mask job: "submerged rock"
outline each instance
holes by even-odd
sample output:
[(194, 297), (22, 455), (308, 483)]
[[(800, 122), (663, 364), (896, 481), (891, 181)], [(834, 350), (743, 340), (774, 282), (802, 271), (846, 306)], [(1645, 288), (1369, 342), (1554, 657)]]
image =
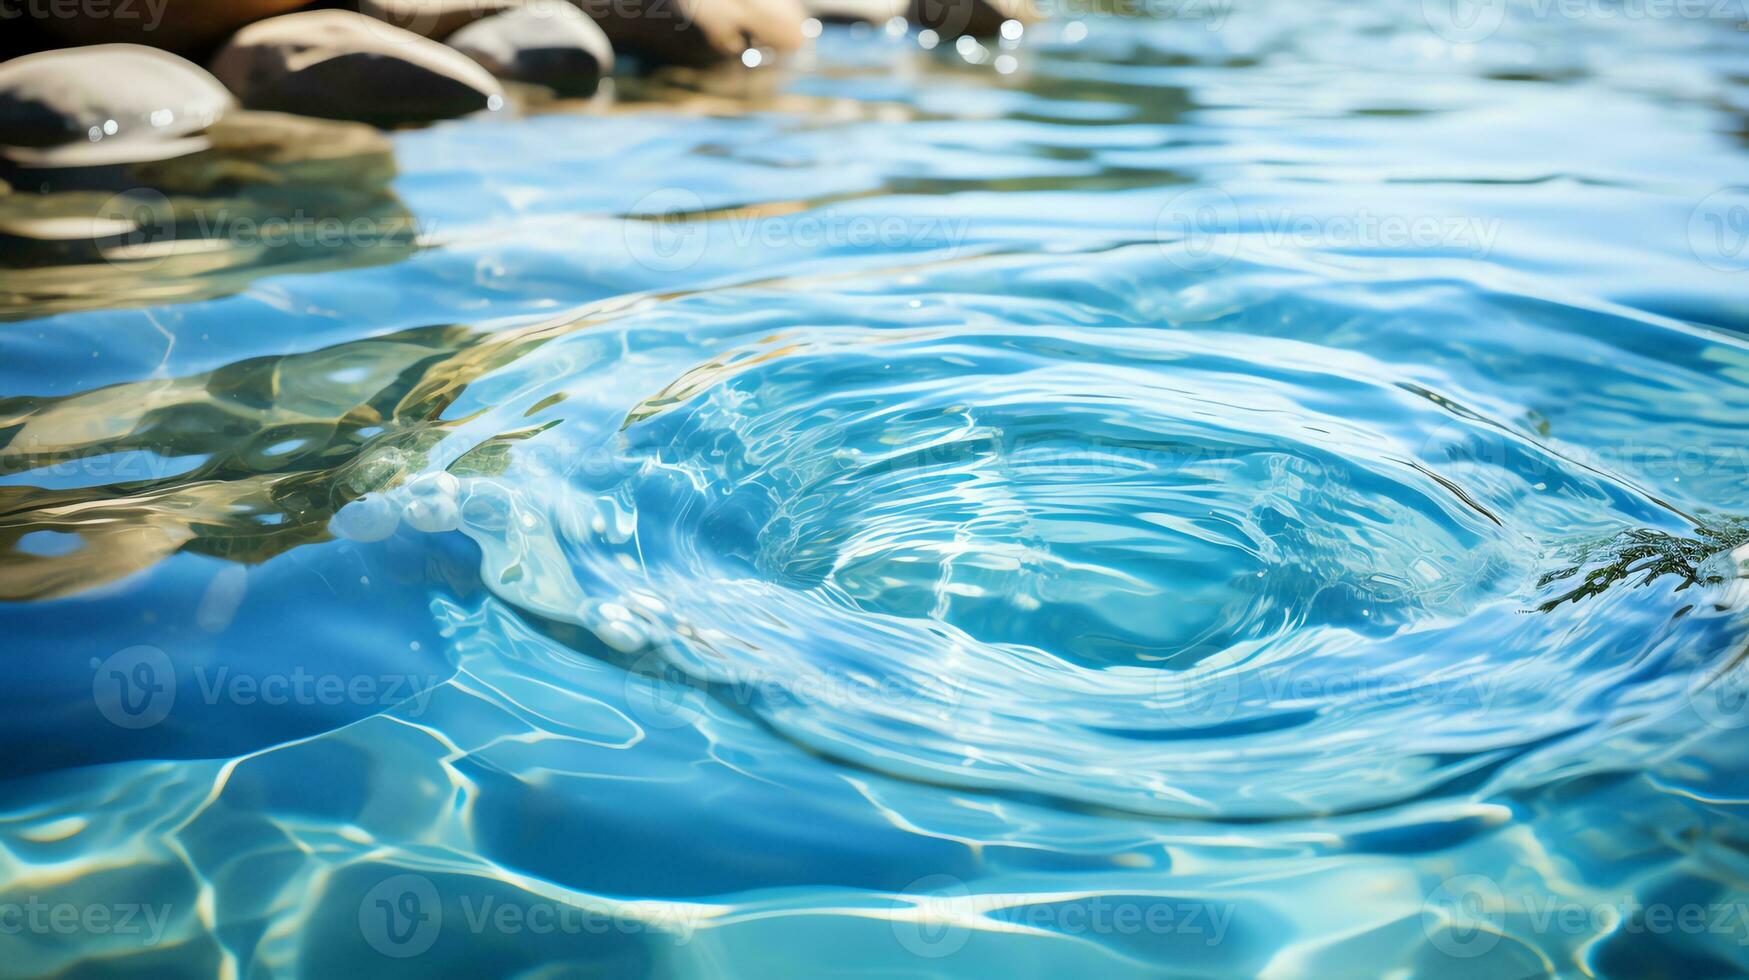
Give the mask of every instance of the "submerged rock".
[(578, 0), (580, 6), (604, 31), (616, 52), (632, 56), (649, 65), (681, 65), (699, 68), (742, 57), (749, 46), (783, 52), (795, 51), (803, 43), (802, 25), (807, 16), (796, 0)]
[(321, 189), (327, 197), (355, 197), (383, 193), (396, 171), (391, 142), (378, 130), (363, 124), (276, 113), (232, 110), (201, 135), (201, 148), (189, 154), (164, 159), (103, 165), (5, 164), (0, 170), (21, 186), (43, 194), (101, 190), (113, 192), (147, 188), (167, 193), (203, 193), (236, 190), (249, 187)]
[(96, 166), (164, 159), (203, 150), (209, 144), (200, 134), (220, 118), (233, 101), (219, 81), (198, 66), (174, 55), (141, 46), (116, 44), (43, 52), (0, 63), (0, 155), (16, 166), (39, 167)]
[(47, 264), (91, 263), (100, 260), (102, 249), (123, 246), (140, 230), (137, 218), (123, 212), (104, 213), (105, 196), (98, 194), (72, 195), (33, 195), (10, 196), (0, 201), (0, 252), (7, 257), (0, 267), (30, 267)]
[(503, 90), (485, 69), (459, 52), (414, 33), (360, 14), (341, 10), (319, 10), (286, 15), (250, 25), (233, 37), (213, 62), (214, 73), (251, 108), (386, 125), (429, 122), (503, 105)]
[(546, 86), (565, 96), (586, 97), (596, 92), (601, 79), (613, 71), (613, 52), (609, 40), (594, 21), (570, 5), (543, 3), (488, 17), (459, 30), (448, 43), (501, 78)]
[(34, 18), (43, 30), (71, 44), (85, 45), (113, 42), (137, 43), (184, 53), (195, 53), (214, 44), (243, 25), (292, 11), (309, 4), (312, 0), (159, 0), (153, 3), (141, 2), (90, 4), (71, 3), (55, 5), (51, 15)]
[(987, 37), (997, 35), (1006, 21), (1012, 20), (1024, 25), (1037, 22), (1042, 17), (1032, 0), (911, 0), (909, 18), (919, 27), (933, 30), (945, 39), (951, 40), (963, 36)]
[(210, 148), (190, 156), (129, 167), (128, 183), (176, 193), (199, 193), (251, 185), (276, 188), (303, 187), (326, 190), (330, 197), (384, 193), (397, 172), (391, 142), (379, 130), (363, 124), (268, 112), (239, 110), (233, 112), (206, 133)]

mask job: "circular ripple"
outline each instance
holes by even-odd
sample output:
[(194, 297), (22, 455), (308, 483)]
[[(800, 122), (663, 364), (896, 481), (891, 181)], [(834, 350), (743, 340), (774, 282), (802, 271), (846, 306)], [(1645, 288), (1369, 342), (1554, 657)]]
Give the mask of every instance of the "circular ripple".
[[(1270, 817), (1346, 811), (1479, 787), (1506, 770), (1568, 765), (1575, 755), (1528, 761), (1548, 745), (1593, 745), (1615, 718), (1681, 699), (1694, 633), (1670, 630), (1668, 592), (1621, 590), (1539, 612), (1537, 579), (1566, 523), (1644, 525), (1659, 508), (1625, 483), (1567, 460), (1365, 354), (1295, 340), (1223, 330), (1001, 325), (893, 329), (820, 328), (763, 339), (660, 377), (609, 436), (615, 464), (558, 472), (530, 466), (462, 488), (462, 528), (483, 545), (487, 583), (526, 611), (591, 630), (603, 656), (631, 667), (642, 703), (669, 704), (650, 684), (696, 688), (827, 756), (910, 778), (1157, 814)], [(651, 727), (711, 723), (692, 709), (640, 719)]]
[(1314, 389), (1367, 415), (1389, 417), (1412, 407), (1404, 393), (1287, 365), (1267, 366), (1243, 358), (1237, 344), (1104, 331), (1085, 342), (998, 334), (796, 352), (729, 375), (685, 404), (640, 422), (628, 434), (635, 450), (705, 489), (691, 517), (719, 557), (742, 562), (761, 579), (872, 615), (943, 624), (981, 644), (1025, 644), (1077, 668), (1145, 667), (1178, 671), (1245, 644), (1311, 626), (1335, 625), (1380, 635), (1473, 603), (1489, 584), (1477, 581), (1476, 554), (1499, 552), (1500, 526), (1401, 460), (1368, 457), (1393, 437), (1300, 407)]

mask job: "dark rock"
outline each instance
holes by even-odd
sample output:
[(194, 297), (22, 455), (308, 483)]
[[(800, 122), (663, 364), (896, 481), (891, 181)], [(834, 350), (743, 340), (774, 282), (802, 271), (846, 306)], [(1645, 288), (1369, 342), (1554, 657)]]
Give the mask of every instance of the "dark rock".
[(961, 36), (989, 37), (997, 35), (1005, 21), (1014, 20), (1024, 25), (1034, 23), (1042, 18), (1031, 0), (911, 0), (909, 18), (918, 26), (936, 31), (943, 39), (954, 40)]
[(603, 29), (616, 53), (632, 56), (647, 66), (675, 64), (701, 68), (740, 57), (751, 46), (786, 52), (799, 48), (803, 40), (801, 26), (806, 17), (797, 0), (577, 0), (579, 6)]
[(177, 56), (141, 46), (117, 44), (75, 48), (28, 55), (0, 64), (0, 157), (15, 165), (31, 167), (99, 166), (163, 159), (198, 151), (209, 145), (201, 135), (232, 106), (232, 98), (218, 80), (196, 65)]
[(593, 20), (566, 3), (539, 3), (480, 20), (464, 28), (451, 37), (449, 43), (499, 77), (548, 87), (565, 96), (586, 97), (595, 93), (601, 79), (613, 71), (613, 51), (606, 36)]
[(6, 22), (0, 30), (0, 63), (12, 58), (62, 45), (45, 34), (32, 18), (20, 17)]
[(220, 52), (213, 62), (214, 73), (250, 108), (385, 125), (428, 122), (503, 106), (503, 90), (487, 71), (461, 53), (419, 35), (362, 14), (339, 10), (314, 10), (278, 17), (244, 27)]
[(35, 19), (43, 30), (70, 44), (135, 43), (186, 53), (197, 53), (206, 50), (245, 24), (286, 13), (307, 5), (312, 0), (157, 0), (151, 4), (138, 0), (126, 4), (119, 2), (108, 3), (43, 4)]

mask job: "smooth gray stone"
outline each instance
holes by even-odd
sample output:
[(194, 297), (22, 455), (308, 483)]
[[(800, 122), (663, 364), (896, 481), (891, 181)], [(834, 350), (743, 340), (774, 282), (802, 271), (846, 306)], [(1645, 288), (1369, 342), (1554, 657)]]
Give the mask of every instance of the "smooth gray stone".
[(503, 89), (484, 68), (456, 50), (371, 17), (344, 10), (314, 10), (286, 15), (252, 24), (236, 34), (213, 61), (214, 72), (249, 108), (387, 125), (431, 122), (504, 105)]
[(33, 53), (0, 65), (0, 157), (28, 166), (94, 166), (165, 159), (204, 149), (206, 144), (199, 134), (221, 118), (234, 101), (221, 83), (202, 68), (175, 55), (142, 46), (116, 44)]
[(613, 71), (613, 52), (609, 40), (592, 19), (566, 3), (546, 2), (519, 8), (474, 22), (451, 37), (449, 44), (475, 60), (498, 77), (546, 86), (565, 96), (584, 97), (594, 94), (601, 79)]

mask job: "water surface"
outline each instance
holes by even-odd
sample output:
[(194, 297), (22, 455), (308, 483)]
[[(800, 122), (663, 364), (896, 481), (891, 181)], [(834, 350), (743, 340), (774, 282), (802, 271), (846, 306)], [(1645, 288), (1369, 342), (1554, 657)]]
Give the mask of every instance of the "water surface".
[(16, 292), (0, 336), (0, 614), (9, 662), (3, 902), (151, 911), (156, 930), (26, 928), (0, 937), (10, 972), (215, 976), (1730, 976), (1749, 971), (1743, 680), (1749, 445), (1745, 34), (1731, 17), (1619, 16), (1514, 5), (1492, 33), (1454, 26), (1436, 5), (1251, 2), (1151, 19), (1064, 16), (1011, 44), (924, 51), (916, 38), (831, 28), (792, 69), (761, 69), (706, 97), (670, 86), (610, 112), (468, 120), (397, 136), (396, 221), (419, 237), (235, 268), (122, 267), (92, 289)]

